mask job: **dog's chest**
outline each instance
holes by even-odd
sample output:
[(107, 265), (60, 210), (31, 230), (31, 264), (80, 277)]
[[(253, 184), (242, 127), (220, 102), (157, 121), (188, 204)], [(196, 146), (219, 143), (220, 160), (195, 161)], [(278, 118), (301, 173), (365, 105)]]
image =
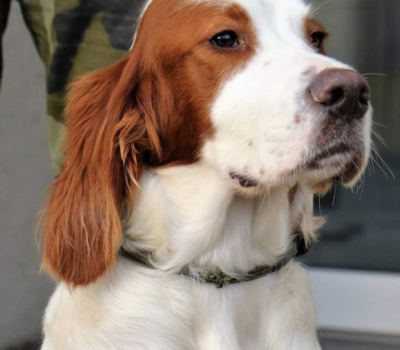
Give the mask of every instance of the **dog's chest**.
[[(283, 313), (285, 323), (289, 314), (282, 307), (281, 295), (287, 293), (285, 283), (288, 274), (292, 274), (292, 268), (284, 269), (281, 273), (247, 283), (243, 283), (218, 289), (213, 285), (200, 284), (164, 276), (148, 269), (133, 267), (130, 262), (122, 261), (113, 276), (90, 287), (70, 293), (65, 287), (59, 286), (46, 312), (45, 325), (46, 334), (49, 340), (63, 339), (62, 343), (53, 345), (56, 350), (82, 349), (89, 350), (122, 350), (151, 349), (174, 350), (255, 350), (268, 349), (269, 329), (277, 323), (283, 323), (281, 316), (276, 312)], [(61, 335), (68, 334), (68, 338)]]
[(194, 329), (198, 342), (200, 350), (241, 349), (265, 349), (265, 338), (267, 325), (268, 311), (272, 297), (276, 288), (278, 278), (271, 277), (256, 281), (235, 285), (228, 286), (221, 289), (217, 289), (213, 286), (205, 286), (208, 288), (199, 288), (197, 292), (196, 301), (196, 305), (199, 312)]

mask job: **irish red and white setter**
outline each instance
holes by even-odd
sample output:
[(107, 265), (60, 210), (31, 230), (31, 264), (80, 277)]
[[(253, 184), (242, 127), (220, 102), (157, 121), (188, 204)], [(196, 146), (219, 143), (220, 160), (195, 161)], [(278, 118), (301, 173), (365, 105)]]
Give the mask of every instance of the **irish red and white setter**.
[(313, 194), (327, 190), (333, 181), (340, 181), (346, 186), (353, 186), (360, 178), (369, 159), (372, 110), (368, 83), (353, 68), (324, 55), (325, 30), (312, 16), (311, 8), (301, 0), (152, 0), (144, 8), (132, 49), (124, 59), (112, 66), (85, 76), (72, 85), (66, 110), (68, 132), (65, 148), (67, 156), (60, 176), (52, 187), (43, 221), (44, 243), (44, 266), (59, 283), (45, 313), (43, 350), (317, 350), (316, 319), (307, 273), (295, 257), (300, 240), (305, 250), (315, 239), (315, 231), (323, 220), (313, 217)]

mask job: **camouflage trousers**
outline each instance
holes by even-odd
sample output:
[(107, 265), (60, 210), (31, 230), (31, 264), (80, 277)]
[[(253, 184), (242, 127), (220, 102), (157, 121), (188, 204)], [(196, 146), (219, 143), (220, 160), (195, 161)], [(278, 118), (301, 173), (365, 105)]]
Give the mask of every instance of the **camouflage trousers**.
[[(13, 0), (19, 3), (26, 24), (31, 34), (38, 52), (46, 68), (47, 80), (47, 102), (48, 122), (50, 133), (51, 156), (55, 173), (58, 174), (64, 157), (61, 146), (65, 133), (65, 126), (63, 116), (64, 100), (68, 84), (77, 77), (96, 69), (110, 65), (121, 57), (130, 48), (139, 14), (145, 0)], [(5, 30), (10, 6), (12, 0), (0, 0), (0, 35), (2, 36)], [(0, 73), (2, 66), (2, 61), (0, 60)], [(2, 49), (0, 44), (0, 55)]]

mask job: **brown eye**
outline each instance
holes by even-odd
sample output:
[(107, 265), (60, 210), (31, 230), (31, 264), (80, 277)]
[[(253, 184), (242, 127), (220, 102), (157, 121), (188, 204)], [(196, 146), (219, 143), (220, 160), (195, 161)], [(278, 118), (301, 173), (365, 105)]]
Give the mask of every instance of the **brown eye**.
[(223, 48), (229, 48), (236, 47), (238, 44), (238, 38), (236, 33), (232, 31), (225, 31), (216, 35), (210, 40), (213, 45)]
[(310, 38), (311, 38), (312, 45), (317, 49), (321, 49), (323, 44), (323, 41), (325, 37), (325, 34), (321, 32), (316, 32), (312, 34), (311, 34)]

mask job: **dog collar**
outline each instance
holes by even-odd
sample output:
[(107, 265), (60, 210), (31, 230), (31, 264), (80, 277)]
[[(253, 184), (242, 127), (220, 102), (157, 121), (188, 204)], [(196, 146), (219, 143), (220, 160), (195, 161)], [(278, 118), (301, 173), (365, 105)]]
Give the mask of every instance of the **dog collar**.
[[(185, 269), (178, 274), (178, 275), (195, 280), (201, 283), (209, 283), (214, 284), (219, 288), (236, 283), (253, 281), (279, 271), (285, 266), (294, 258), (300, 257), (306, 254), (309, 250), (302, 233), (297, 231), (293, 234), (294, 238), (294, 243), (287, 253), (282, 256), (276, 264), (260, 266), (253, 269), (246, 273), (240, 274), (236, 277), (231, 276), (224, 273), (219, 269), (212, 271), (207, 271), (195, 277), (189, 272), (189, 269)], [(121, 248), (120, 255), (130, 260), (141, 264), (151, 269), (157, 269), (152, 263), (152, 253), (145, 251), (136, 251), (134, 252)]]

